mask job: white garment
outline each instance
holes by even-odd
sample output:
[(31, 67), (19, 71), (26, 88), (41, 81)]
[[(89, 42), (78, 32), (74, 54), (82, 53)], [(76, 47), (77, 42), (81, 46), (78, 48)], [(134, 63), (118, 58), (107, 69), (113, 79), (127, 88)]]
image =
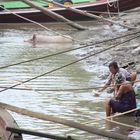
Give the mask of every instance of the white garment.
[[(130, 79), (130, 74), (127, 70), (123, 68), (119, 68), (118, 74), (119, 73), (121, 73), (122, 77), (123, 75), (124, 80)], [(106, 84), (110, 85), (112, 81), (114, 84), (114, 77), (113, 79), (112, 74), (111, 72), (108, 78), (108, 80)]]

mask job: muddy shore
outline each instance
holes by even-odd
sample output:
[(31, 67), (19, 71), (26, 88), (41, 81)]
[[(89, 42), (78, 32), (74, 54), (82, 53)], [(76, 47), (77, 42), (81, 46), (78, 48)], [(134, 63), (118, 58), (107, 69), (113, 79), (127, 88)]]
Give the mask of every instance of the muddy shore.
[[(113, 40), (110, 42), (103, 43), (103, 45), (96, 45), (91, 47), (90, 49), (96, 47), (97, 50), (104, 49), (105, 49), (109, 47), (114, 46), (114, 47), (100, 54), (98, 54), (98, 58), (95, 59), (95, 57), (87, 61), (91, 64), (97, 63), (108, 66), (108, 65), (110, 62), (110, 61), (114, 60), (118, 62), (120, 66), (128, 66), (127, 68), (130, 70), (137, 71), (137, 73), (140, 73), (140, 8), (135, 9), (131, 10), (130, 10), (120, 14), (120, 17), (115, 17), (114, 20), (119, 23), (122, 23), (128, 26), (136, 28), (134, 29), (130, 29), (122, 27), (118, 25), (112, 25), (108, 24), (103, 25), (103, 23), (99, 23), (101, 24), (102, 32), (100, 35), (103, 40), (107, 38), (107, 36), (111, 35), (113, 39), (114, 38), (121, 36), (122, 36), (133, 33), (135, 34), (128, 36)], [(124, 43), (122, 43), (126, 40), (129, 40)], [(95, 51), (95, 49), (91, 50), (94, 51)]]
[[(46, 24), (42, 24), (50, 29), (53, 29), (55, 32), (55, 30), (61, 33), (61, 32), (65, 32), (65, 34), (68, 34), (74, 38), (85, 42), (93, 42), (93, 44), (96, 42), (118, 37), (127, 35), (128, 34), (134, 33), (133, 35), (122, 38), (117, 39), (101, 44), (94, 45), (92, 46), (91, 44), (90, 48), (85, 50), (85, 56), (90, 54), (91, 53), (105, 49), (114, 45), (114, 48), (108, 50), (97, 55), (96, 60), (94, 56), (87, 60), (87, 63), (92, 65), (93, 64), (98, 63), (102, 65), (108, 66), (109, 62), (113, 60), (117, 61), (120, 65), (121, 66), (125, 66), (132, 63), (134, 64), (129, 67), (127, 67), (131, 70), (136, 70), (139, 74), (140, 72), (140, 37), (135, 37), (139, 35), (139, 33), (135, 34), (135, 32), (139, 32), (140, 30), (140, 8), (135, 8), (137, 9), (129, 10), (124, 12), (120, 12), (119, 15), (121, 16), (115, 15), (111, 15), (110, 19), (118, 23), (131, 27), (135, 29), (129, 29), (118, 25), (107, 23), (108, 22), (101, 20), (100, 22), (99, 20), (80, 22), (80, 24), (88, 27), (91, 28), (91, 31), (83, 31), (81, 32), (61, 23), (53, 24), (52, 23)], [(34, 30), (40, 30), (40, 27), (31, 24), (20, 24), (20, 27), (16, 24), (7, 25), (2, 23), (0, 28), (9, 29), (14, 29), (18, 27), (18, 28), (22, 30), (28, 25), (30, 28), (30, 26), (34, 27)], [(126, 40), (129, 40), (125, 43), (121, 43)], [(79, 53), (78, 56), (82, 56), (84, 55)], [(106, 15), (102, 15), (105, 17), (106, 19)], [(84, 36), (84, 38), (82, 37), (80, 36)], [(130, 38), (131, 41), (129, 41)], [(134, 38), (136, 39), (131, 39)]]
[[(116, 59), (122, 66), (125, 65), (129, 64), (129, 63), (133, 62), (136, 64), (132, 65), (133, 69), (135, 69), (139, 74), (140, 72), (140, 38), (139, 34), (134, 34), (134, 38), (135, 36), (139, 36), (123, 45), (120, 45), (122, 46), (113, 50), (115, 51), (111, 51), (111, 53), (112, 57)], [(128, 30), (128, 32), (136, 32), (140, 31), (140, 8), (136, 8), (138, 9), (131, 10), (125, 13), (127, 14), (123, 16), (120, 18), (128, 23), (128, 26), (136, 27), (136, 29), (131, 31), (132, 30)]]

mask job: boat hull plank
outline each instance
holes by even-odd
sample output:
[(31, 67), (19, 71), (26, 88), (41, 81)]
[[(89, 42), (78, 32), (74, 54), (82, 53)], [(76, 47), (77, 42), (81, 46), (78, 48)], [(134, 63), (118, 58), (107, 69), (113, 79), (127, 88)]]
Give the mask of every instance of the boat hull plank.
[[(108, 0), (100, 0), (96, 2), (91, 2), (76, 4), (74, 4), (70, 7), (74, 8), (87, 11), (88, 12), (95, 12), (93, 11), (102, 12), (107, 12), (108, 10), (111, 12), (125, 11), (131, 9), (135, 8), (140, 6), (140, 0), (119, 0), (118, 7), (117, 4), (117, 0), (111, 0), (114, 2), (110, 3), (114, 6), (109, 6), (108, 4)], [(56, 21), (55, 19), (51, 18), (51, 17), (44, 14), (38, 10), (31, 8), (28, 8), (24, 9), (11, 9), (11, 12), (18, 14), (24, 17), (37, 22), (49, 22)], [(49, 9), (56, 13), (61, 15), (70, 20), (78, 20), (76, 21), (83, 20), (90, 20), (92, 19), (84, 15), (78, 14), (74, 12), (64, 8), (54, 7)], [(24, 19), (22, 19), (18, 17), (11, 13), (4, 10), (2, 11), (0, 11), (0, 23), (18, 23), (29, 22)]]

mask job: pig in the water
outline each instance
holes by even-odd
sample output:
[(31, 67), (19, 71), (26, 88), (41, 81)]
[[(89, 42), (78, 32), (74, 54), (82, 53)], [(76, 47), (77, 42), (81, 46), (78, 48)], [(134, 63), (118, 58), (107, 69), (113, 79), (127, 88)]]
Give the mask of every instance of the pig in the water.
[(68, 36), (69, 35), (61, 36), (60, 35), (54, 36), (47, 36), (43, 35), (45, 36), (41, 35), (38, 35), (34, 34), (32, 38), (29, 40), (27, 41), (34, 44), (43, 43), (71, 43), (73, 41), (72, 37)]

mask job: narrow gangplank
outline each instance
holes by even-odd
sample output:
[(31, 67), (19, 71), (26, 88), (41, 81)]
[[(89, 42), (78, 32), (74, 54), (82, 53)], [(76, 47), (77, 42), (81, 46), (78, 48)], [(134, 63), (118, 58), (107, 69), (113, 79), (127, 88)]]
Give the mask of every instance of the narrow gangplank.
[(51, 121), (52, 122), (61, 124), (69, 126), (75, 128), (85, 131), (90, 133), (95, 134), (106, 137), (111, 138), (123, 140), (125, 139), (130, 140), (134, 140), (134, 139), (121, 134), (116, 134), (118, 133), (111, 132), (96, 128), (92, 127), (87, 125), (81, 124), (77, 122), (69, 120), (54, 116), (36, 112), (21, 108), (11, 105), (3, 103), (0, 103), (0, 107), (4, 108), (6, 109), (20, 114), (25, 115), (32, 117), (33, 117), (47, 121)]

